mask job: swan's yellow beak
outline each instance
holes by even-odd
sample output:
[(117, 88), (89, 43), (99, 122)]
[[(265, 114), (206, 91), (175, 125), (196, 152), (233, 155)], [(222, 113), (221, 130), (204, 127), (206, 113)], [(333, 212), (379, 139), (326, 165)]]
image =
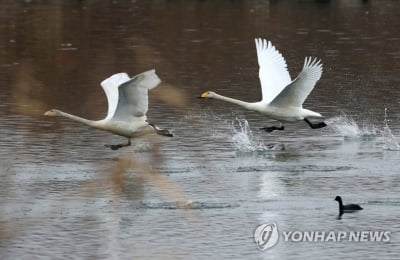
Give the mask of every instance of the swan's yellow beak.
[(200, 97), (202, 98), (206, 98), (208, 96), (208, 92), (204, 92), (203, 95), (202, 93)]

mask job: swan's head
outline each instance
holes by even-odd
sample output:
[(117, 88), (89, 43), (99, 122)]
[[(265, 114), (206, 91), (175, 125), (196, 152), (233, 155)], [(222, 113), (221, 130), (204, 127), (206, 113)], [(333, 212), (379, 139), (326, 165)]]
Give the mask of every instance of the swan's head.
[(48, 111), (43, 114), (43, 115), (48, 116), (61, 116), (61, 112), (59, 110), (55, 109), (52, 109)]
[(203, 92), (205, 93), (201, 94), (200, 98), (214, 98), (216, 95), (216, 93), (211, 91), (206, 91), (208, 92)]

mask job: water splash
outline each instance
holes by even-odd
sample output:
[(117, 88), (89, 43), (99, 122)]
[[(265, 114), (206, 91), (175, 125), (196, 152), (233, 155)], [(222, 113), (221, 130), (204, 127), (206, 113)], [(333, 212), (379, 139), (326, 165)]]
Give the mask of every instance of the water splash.
[(152, 151), (152, 145), (147, 142), (137, 142), (135, 146), (135, 151), (138, 153), (143, 153)]
[(280, 144), (265, 145), (262, 140), (255, 137), (252, 132), (246, 119), (242, 119), (236, 118), (232, 123), (232, 130), (233, 134), (232, 139), (234, 145), (237, 151), (246, 153), (251, 152), (259, 152), (275, 150), (280, 150), (281, 148)]
[(340, 116), (327, 120), (327, 123), (331, 129), (333, 129), (335, 133), (342, 136), (346, 138), (355, 138), (370, 139), (376, 137), (377, 133), (376, 127), (373, 125), (364, 125), (361, 127), (357, 124), (353, 118), (344, 114), (340, 115)]
[(384, 148), (385, 150), (398, 151), (400, 150), (400, 145), (397, 141), (395, 137), (392, 133), (391, 130), (388, 125), (387, 112), (387, 108), (385, 108), (385, 112), (384, 125), (383, 129), (381, 133), (383, 138), (384, 144)]

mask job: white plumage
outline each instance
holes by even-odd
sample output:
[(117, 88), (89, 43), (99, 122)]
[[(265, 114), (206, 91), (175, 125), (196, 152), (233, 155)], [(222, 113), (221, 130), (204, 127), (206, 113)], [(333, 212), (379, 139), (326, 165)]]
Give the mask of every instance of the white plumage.
[(150, 70), (142, 73), (131, 78), (125, 73), (118, 73), (102, 81), (101, 84), (106, 94), (108, 102), (108, 111), (106, 119), (110, 119), (114, 121), (123, 121), (127, 122), (140, 120), (145, 121), (148, 108), (148, 90), (150, 90), (157, 86), (161, 81), (156, 74), (154, 70)]
[(266, 41), (265, 39), (255, 39), (257, 54), (258, 61), (259, 65), (259, 77), (261, 82), (262, 94), (262, 101), (266, 103), (270, 103), (291, 81), (289, 73), (287, 69), (287, 65), (285, 60), (279, 51), (277, 51), (270, 41)]
[(81, 123), (122, 136), (129, 138), (128, 144), (107, 145), (113, 149), (118, 149), (124, 146), (130, 145), (130, 138), (136, 137), (151, 133), (155, 133), (166, 136), (173, 136), (168, 130), (162, 130), (153, 125), (148, 123), (146, 115), (148, 108), (148, 91), (158, 86), (161, 82), (154, 70), (148, 70), (131, 78), (125, 73), (121, 73), (115, 74), (100, 83), (106, 95), (108, 103), (108, 109), (106, 118), (97, 121), (89, 120), (54, 109), (48, 111), (43, 115), (50, 116), (62, 116)]
[(315, 86), (316, 82), (320, 79), (322, 72), (322, 65), (318, 59), (310, 57), (306, 57), (303, 68), (299, 75), (289, 84), (283, 88), (283, 90), (277, 95), (274, 98), (270, 104), (275, 106), (290, 107), (302, 107), (302, 105)]
[[(262, 94), (262, 101), (251, 103), (223, 96), (211, 91), (207, 91), (200, 96), (203, 98), (212, 98), (236, 104), (250, 110), (256, 111), (280, 122), (293, 122), (301, 120), (305, 120), (313, 129), (327, 126), (324, 122), (313, 124), (307, 119), (310, 117), (322, 117), (319, 113), (307, 109), (303, 109), (303, 104), (305, 100), (311, 92), (322, 75), (322, 65), (321, 61), (311, 57), (306, 57), (303, 68), (297, 77), (292, 81), (288, 72), (286, 61), (278, 50), (274, 47), (270, 41), (259, 38), (255, 40), (257, 55), (259, 66), (259, 76), (261, 84)], [(269, 132), (276, 130), (284, 130), (283, 126), (279, 127), (274, 126), (262, 128)]]

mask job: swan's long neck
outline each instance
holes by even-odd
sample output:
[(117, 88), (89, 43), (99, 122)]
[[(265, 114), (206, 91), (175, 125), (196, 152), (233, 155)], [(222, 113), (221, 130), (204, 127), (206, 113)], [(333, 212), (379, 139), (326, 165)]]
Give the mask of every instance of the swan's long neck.
[(59, 114), (62, 116), (70, 119), (81, 123), (92, 127), (99, 127), (97, 123), (97, 121), (89, 120), (81, 117), (66, 113), (67, 112), (59, 111)]
[(215, 93), (213, 96), (214, 99), (216, 99), (231, 103), (241, 106), (245, 108), (249, 109), (250, 103), (235, 99), (223, 96)]

